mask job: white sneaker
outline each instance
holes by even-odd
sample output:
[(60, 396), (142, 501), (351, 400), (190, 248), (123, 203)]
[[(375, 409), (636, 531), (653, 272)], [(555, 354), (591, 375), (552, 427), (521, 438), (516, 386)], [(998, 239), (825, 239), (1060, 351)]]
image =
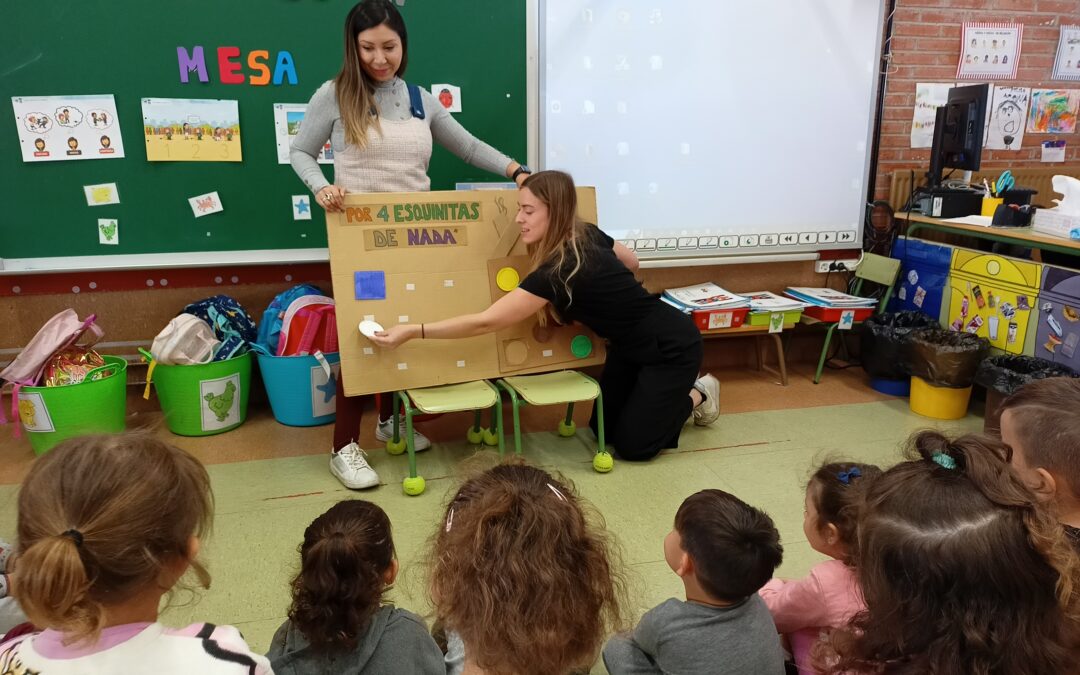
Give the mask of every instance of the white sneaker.
[[(384, 421), (380, 420), (377, 423), (375, 434), (377, 440), (384, 442), (392, 439), (393, 435), (393, 418)], [(414, 448), (415, 452), (420, 452), (431, 448), (431, 441), (417, 429), (414, 424)], [(405, 432), (405, 421), (399, 417), (399, 434), (403, 439)]]
[(720, 383), (712, 374), (707, 374), (695, 381), (693, 386), (705, 396), (705, 401), (693, 409), (693, 416), (695, 425), (702, 426), (707, 426), (716, 421), (720, 412), (719, 400), (720, 394)]
[(379, 485), (379, 478), (377, 474), (370, 466), (367, 460), (366, 453), (354, 442), (347, 445), (331, 455), (330, 464), (330, 471), (344, 486), (350, 489), (364, 489)]

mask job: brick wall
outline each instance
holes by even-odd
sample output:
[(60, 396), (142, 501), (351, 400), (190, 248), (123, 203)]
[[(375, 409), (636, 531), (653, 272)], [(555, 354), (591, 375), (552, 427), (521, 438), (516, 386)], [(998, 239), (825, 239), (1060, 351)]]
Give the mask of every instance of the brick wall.
[[(962, 24), (967, 21), (1024, 23), (1022, 50), (1016, 79), (1000, 82), (1008, 85), (1038, 88), (1080, 88), (1080, 82), (1050, 81), (1060, 24), (1080, 24), (1080, 0), (897, 0), (891, 45), (893, 58), (886, 87), (875, 193), (876, 199), (887, 199), (892, 171), (915, 168), (917, 172), (925, 172), (929, 162), (929, 149), (911, 149), (910, 134), (917, 82), (956, 82)], [(1062, 139), (1066, 141), (1066, 164), (1080, 164), (1080, 132), (1066, 135), (1026, 134), (1020, 151), (983, 151), (982, 162), (983, 169), (1012, 166), (1053, 166), (1040, 164), (1040, 143), (1045, 140)]]

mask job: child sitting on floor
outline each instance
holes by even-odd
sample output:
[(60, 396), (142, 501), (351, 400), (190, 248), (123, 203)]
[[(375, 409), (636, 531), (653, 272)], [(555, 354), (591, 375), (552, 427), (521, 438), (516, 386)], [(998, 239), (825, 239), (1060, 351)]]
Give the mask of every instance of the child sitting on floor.
[(268, 655), (276, 675), (320, 675), (325, 674), (372, 675), (402, 673), (441, 675), (445, 673), (442, 654), (420, 617), (382, 602), (384, 593), (394, 581), (398, 571), (389, 518), (379, 506), (363, 500), (341, 501), (318, 517), (305, 530), (301, 552), (301, 570), (292, 583), (293, 598), (288, 620), (275, 632)]
[(464, 646), (464, 675), (560, 675), (590, 669), (607, 634), (620, 626), (625, 604), (624, 575), (602, 523), (578, 497), (572, 486), (541, 469), (518, 463), (500, 464), (466, 481), (449, 502), (430, 555), (432, 600), (438, 620), (456, 633)]
[(778, 533), (770, 517), (724, 491), (712, 489), (699, 492), (686, 499), (677, 512), (673, 529), (664, 540), (664, 554), (669, 567), (683, 580), (687, 602), (672, 598), (646, 613), (631, 634), (613, 636), (604, 649), (604, 663), (611, 675), (655, 673), (678, 673), (682, 675), (730, 675), (784, 675), (784, 659), (775, 625), (764, 602), (757, 593), (781, 562), (782, 552)]
[(1052, 507), (1076, 548), (1080, 551), (1080, 414), (1080, 378), (1050, 378), (1035, 381), (1023, 386), (1002, 402), (1000, 426), (1002, 440), (1012, 449), (1011, 464), (1040, 499)]
[(787, 636), (794, 661), (800, 675), (807, 675), (818, 672), (811, 665), (811, 650), (823, 632), (846, 625), (853, 616), (864, 607), (851, 561), (856, 537), (858, 504), (862, 487), (881, 471), (876, 466), (846, 462), (825, 464), (814, 473), (806, 488), (803, 530), (812, 549), (833, 559), (814, 565), (807, 577), (796, 581), (770, 580), (759, 592), (771, 612), (778, 631)]
[(894, 466), (868, 484), (861, 510), (855, 563), (866, 608), (847, 628), (835, 630), (828, 640), (834, 654), (822, 655), (817, 664), (829, 673), (859, 673), (969, 675), (1075, 674), (1080, 646), (1080, 562), (1051, 514), (1042, 508), (1004, 458), (1008, 449), (995, 439), (970, 435), (953, 440), (928, 430), (913, 437), (911, 460)]
[(174, 630), (157, 623), (160, 600), (191, 568), (205, 589), (210, 577), (197, 559), (201, 537), (212, 521), (212, 497), (208, 473), (194, 457), (147, 434), (125, 434), (75, 438), (62, 442), (35, 462), (20, 489), (18, 500), (18, 574), (13, 593), (32, 623), (44, 631), (16, 638), (0, 646), (0, 671), (51, 675), (144, 672), (160, 675), (265, 675), (272, 672), (265, 658), (251, 653), (236, 628), (201, 623)]

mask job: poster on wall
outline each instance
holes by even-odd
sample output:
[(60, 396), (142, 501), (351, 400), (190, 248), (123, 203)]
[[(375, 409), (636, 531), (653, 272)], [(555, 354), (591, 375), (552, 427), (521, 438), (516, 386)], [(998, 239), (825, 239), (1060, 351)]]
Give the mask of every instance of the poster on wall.
[(239, 162), (243, 159), (237, 100), (152, 98), (143, 98), (142, 103), (145, 141), (148, 161)]
[(1031, 101), (1026, 130), (1030, 133), (1059, 133), (1066, 134), (1075, 132), (1078, 110), (1080, 106), (1080, 90), (1050, 89), (1033, 89), (1031, 95)]
[(1051, 80), (1065, 80), (1080, 81), (1080, 25), (1063, 25), (1060, 29), (1060, 36)]
[(914, 109), (910, 140), (910, 148), (931, 148), (937, 108), (947, 103), (948, 92), (954, 85), (950, 83), (917, 83)]
[[(298, 134), (306, 112), (307, 104), (295, 104), (277, 103), (273, 105), (274, 111), (275, 133), (278, 164), (290, 164), (289, 153), (292, 140)], [(333, 151), (331, 143), (328, 139), (316, 158), (319, 164), (333, 164)]]
[(994, 86), (992, 94), (992, 102), (990, 106), (989, 120), (986, 130), (984, 148), (995, 150), (1020, 150), (1023, 142), (1031, 93), (1030, 87)]
[(959, 62), (956, 77), (964, 79), (983, 79), (990, 80), (1015, 79), (1021, 50), (1023, 29), (1022, 24), (968, 22), (963, 25)]
[(118, 123), (114, 95), (80, 95), (76, 96), (55, 96), (11, 97), (17, 126), (22, 160), (26, 162), (124, 158), (124, 149)]

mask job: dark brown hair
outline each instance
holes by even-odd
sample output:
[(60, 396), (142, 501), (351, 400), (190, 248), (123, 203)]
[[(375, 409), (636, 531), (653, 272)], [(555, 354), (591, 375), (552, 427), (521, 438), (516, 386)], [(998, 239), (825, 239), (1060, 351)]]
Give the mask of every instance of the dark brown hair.
[(538, 468), (513, 460), (468, 479), (450, 500), (430, 553), (431, 591), (438, 620), (460, 633), (469, 659), (491, 675), (560, 675), (592, 664), (608, 634), (623, 628), (626, 599), (624, 572), (600, 517), (578, 497), (572, 485)]
[(857, 543), (858, 509), (865, 486), (874, 478), (881, 474), (881, 469), (874, 465), (851, 462), (830, 462), (823, 465), (812, 475), (808, 487), (808, 492), (818, 514), (818, 526), (819, 530), (830, 524), (836, 527), (841, 542), (847, 549), (842, 561), (850, 565)]
[(938, 432), (924, 431), (910, 439), (909, 460), (894, 466), (869, 484), (860, 521), (856, 567), (866, 606), (847, 629), (835, 631), (829, 640), (839, 659), (824, 659), (830, 672), (938, 673), (944, 675), (1011, 675), (1074, 672), (1080, 639), (1080, 580), (1077, 557), (1066, 542), (1062, 530), (1008, 465), (1005, 446), (990, 437), (967, 435), (951, 441)]
[(733, 495), (718, 489), (707, 489), (690, 496), (682, 504), (676, 513), (674, 525), (680, 536), (683, 548), (693, 560), (697, 579), (705, 591), (713, 598), (724, 601), (739, 601), (757, 592), (771, 577), (782, 561), (783, 550), (777, 530), (772, 520), (766, 513), (747, 504)]
[(306, 529), (301, 547), (301, 570), (292, 583), (293, 600), (287, 615), (316, 652), (352, 650), (366, 631), (371, 619), (380, 607), (386, 587), (385, 576), (395, 557), (390, 521), (384, 511), (373, 503), (361, 500), (346, 500), (338, 503), (314, 520)]
[(347, 142), (364, 149), (368, 142), (367, 132), (370, 126), (382, 133), (378, 115), (371, 113), (376, 107), (374, 95), (375, 84), (363, 70), (359, 53), (358, 36), (364, 31), (384, 24), (397, 34), (401, 42), (402, 55), (396, 75), (403, 78), (408, 61), (408, 37), (405, 23), (394, 3), (389, 0), (363, 0), (352, 8), (346, 18), (344, 26), (344, 55), (342, 67), (334, 81), (337, 100)]
[(63, 442), (35, 462), (20, 488), (18, 500), (18, 565), (21, 571), (13, 594), (34, 624), (60, 630), (75, 641), (96, 640), (103, 624), (107, 607), (122, 605), (153, 584), (160, 584), (165, 567), (183, 559), (192, 567), (203, 587), (209, 587), (210, 577), (197, 560), (188, 559), (191, 536), (203, 537), (213, 518), (213, 499), (207, 473), (202, 464), (188, 453), (145, 433), (77, 437)]
[(1057, 377), (1031, 382), (1021, 387), (1001, 403), (999, 412), (1012, 411), (1010, 422), (1022, 444), (1026, 463), (1033, 468), (1042, 468), (1051, 473), (1065, 478), (1074, 496), (1080, 499), (1080, 398), (1080, 379)]

